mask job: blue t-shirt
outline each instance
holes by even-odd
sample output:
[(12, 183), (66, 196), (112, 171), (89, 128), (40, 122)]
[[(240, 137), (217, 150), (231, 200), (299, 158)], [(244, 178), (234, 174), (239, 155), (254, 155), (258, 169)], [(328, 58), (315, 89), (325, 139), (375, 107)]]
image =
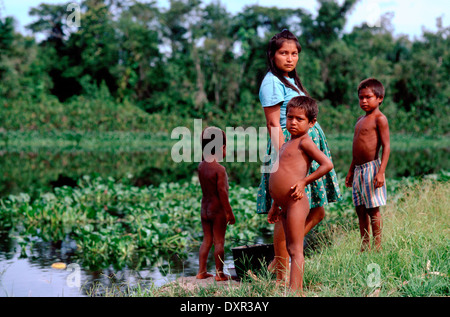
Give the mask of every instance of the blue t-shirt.
[[(270, 72), (268, 72), (262, 82), (259, 93), (259, 96), (262, 107), (269, 107), (274, 106), (282, 102), (280, 109), (280, 126), (285, 129), (286, 126), (286, 106), (289, 101), (295, 96), (299, 96), (298, 92), (290, 88), (285, 86), (277, 77)], [(295, 81), (293, 78), (289, 78), (285, 78), (296, 87), (299, 88), (295, 85)], [(302, 92), (301, 95), (305, 95)]]

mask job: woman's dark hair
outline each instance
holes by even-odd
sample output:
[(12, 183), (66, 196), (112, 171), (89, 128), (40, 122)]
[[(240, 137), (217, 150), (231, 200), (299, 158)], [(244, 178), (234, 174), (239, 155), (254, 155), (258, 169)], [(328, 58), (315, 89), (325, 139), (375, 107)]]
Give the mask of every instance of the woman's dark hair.
[(301, 82), (296, 69), (288, 73), (289, 77), (294, 79), (295, 83), (297, 87), (291, 84), (284, 76), (280, 70), (276, 67), (273, 59), (277, 50), (282, 46), (284, 42), (289, 40), (294, 41), (300, 54), (302, 48), (296, 36), (285, 28), (283, 31), (273, 36), (268, 45), (267, 54), (268, 64), (269, 68), (268, 71), (272, 72), (284, 85), (298, 92), (298, 93), (303, 92), (307, 97), (309, 94)]

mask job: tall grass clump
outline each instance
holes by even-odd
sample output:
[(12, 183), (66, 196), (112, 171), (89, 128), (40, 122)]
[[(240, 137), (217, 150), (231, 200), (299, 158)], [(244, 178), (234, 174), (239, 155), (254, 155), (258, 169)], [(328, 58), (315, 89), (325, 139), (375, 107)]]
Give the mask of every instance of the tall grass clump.
[(450, 183), (425, 180), (417, 184), (406, 187), (403, 194), (396, 202), (392, 202), (382, 209), (383, 223), (383, 245), (381, 251), (371, 251), (360, 253), (360, 239), (359, 230), (334, 229), (327, 247), (321, 248), (306, 261), (304, 283), (310, 296), (414, 296), (448, 296), (450, 292), (450, 265), (448, 260), (450, 253), (450, 214), (449, 209)]

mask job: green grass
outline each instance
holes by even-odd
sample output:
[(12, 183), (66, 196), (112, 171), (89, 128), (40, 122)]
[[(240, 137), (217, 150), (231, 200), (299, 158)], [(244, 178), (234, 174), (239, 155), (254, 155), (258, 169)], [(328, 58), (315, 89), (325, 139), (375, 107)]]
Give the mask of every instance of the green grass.
[[(450, 255), (450, 215), (448, 206), (450, 202), (450, 182), (425, 181), (404, 188), (398, 198), (383, 209), (383, 249), (378, 252), (374, 250), (360, 253), (360, 238), (358, 229), (345, 229), (341, 227), (330, 227), (328, 234), (330, 241), (306, 258), (304, 281), (305, 296), (318, 297), (364, 297), (369, 296), (392, 297), (413, 297), (450, 296), (450, 264), (448, 260)], [(276, 287), (272, 276), (267, 271), (258, 275), (258, 281), (244, 280), (239, 287), (225, 287), (215, 285), (188, 290), (175, 283), (171, 283), (160, 288), (152, 287), (145, 289), (128, 289), (127, 293), (110, 291), (106, 296), (163, 296), (170, 297), (189, 296), (262, 297), (294, 296), (286, 286)]]
[[(448, 296), (450, 292), (450, 283), (449, 279), (450, 267), (448, 260), (450, 253), (450, 216), (448, 207), (450, 194), (450, 183), (436, 183), (429, 181), (424, 181), (406, 189), (402, 196), (399, 200), (388, 205), (383, 212), (384, 225), (383, 230), (383, 250), (379, 252), (372, 251), (359, 254), (359, 246), (360, 238), (357, 230), (346, 231), (337, 230), (333, 235), (333, 243), (328, 247), (323, 249), (308, 260), (305, 276), (305, 283), (311, 294), (322, 296), (368, 296), (379, 288), (381, 296)], [(368, 268), (372, 263), (379, 267), (380, 277), (380, 285), (371, 287), (366, 283), (370, 275)], [(429, 274), (429, 270), (442, 273), (444, 276)]]

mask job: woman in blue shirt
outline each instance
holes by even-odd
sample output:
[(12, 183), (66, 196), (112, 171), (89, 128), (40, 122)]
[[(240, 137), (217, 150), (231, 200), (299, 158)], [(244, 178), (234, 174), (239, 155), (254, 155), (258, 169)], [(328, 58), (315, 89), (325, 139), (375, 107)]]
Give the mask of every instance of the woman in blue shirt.
[[(271, 139), (268, 144), (268, 155), (272, 154), (274, 150), (278, 152), (282, 145), (290, 139), (290, 135), (286, 128), (286, 106), (290, 99), (296, 96), (309, 95), (300, 80), (296, 68), (301, 48), (299, 41), (289, 30), (285, 30), (277, 34), (270, 40), (267, 54), (269, 70), (262, 82), (259, 95), (262, 106), (264, 110), (267, 126)], [(306, 190), (310, 204), (310, 211), (305, 224), (305, 235), (325, 217), (324, 205), (331, 202), (335, 202), (342, 199), (334, 169), (326, 175), (309, 186)], [(269, 270), (276, 270), (278, 280), (285, 280), (286, 272), (289, 268), (289, 255), (286, 248), (286, 242), (282, 223), (277, 221), (274, 228), (274, 239), (275, 259), (269, 266)], [(263, 214), (268, 213), (273, 204), (268, 189), (270, 172), (268, 168), (263, 174), (258, 191), (257, 206), (257, 212)], [(319, 149), (332, 159), (325, 136), (318, 122), (307, 132)], [(318, 168), (318, 165), (314, 160), (311, 165), (310, 174)], [(270, 165), (271, 161), (267, 159), (266, 164)]]

